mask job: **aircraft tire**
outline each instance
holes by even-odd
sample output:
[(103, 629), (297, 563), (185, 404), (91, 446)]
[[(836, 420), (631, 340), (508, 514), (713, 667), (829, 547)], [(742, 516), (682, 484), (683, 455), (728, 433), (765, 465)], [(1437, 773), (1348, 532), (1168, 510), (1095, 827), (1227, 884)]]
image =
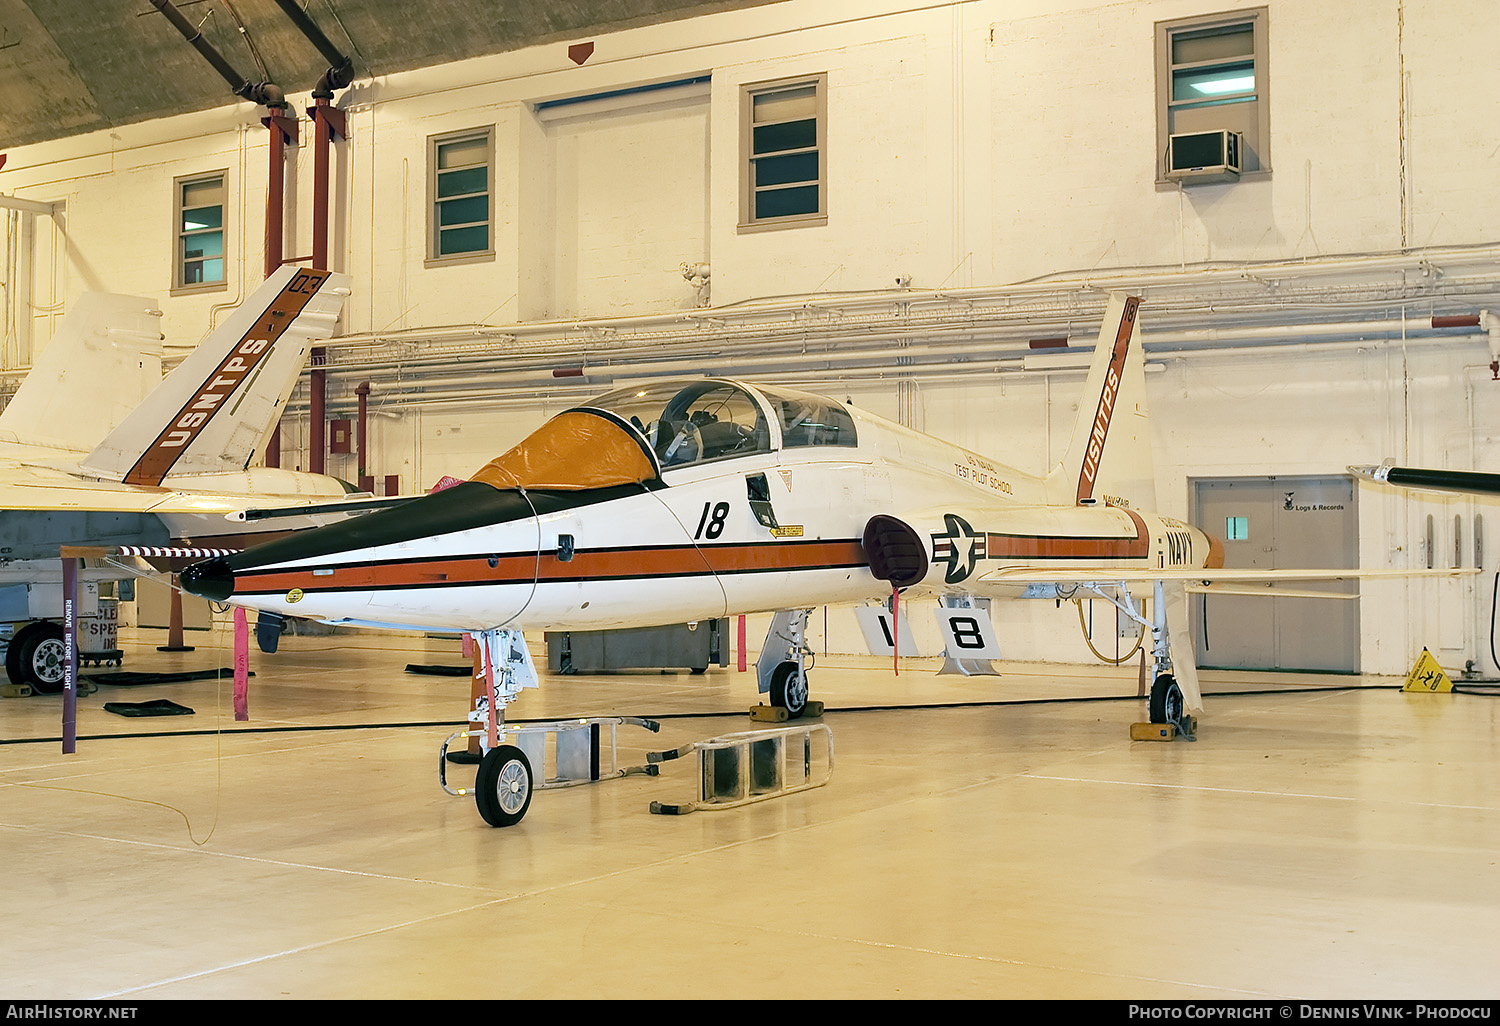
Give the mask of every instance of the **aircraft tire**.
[(6, 671), (11, 683), (28, 685), (35, 694), (56, 695), (64, 689), (65, 661), (64, 633), (62, 626), (52, 621), (36, 620), (25, 625), (12, 639), (6, 652)]
[(482, 818), (492, 827), (505, 827), (515, 825), (523, 818), (529, 806), (533, 790), (532, 768), (527, 757), (519, 748), (509, 745), (499, 745), (492, 749), (481, 759), (476, 776), (475, 792), (477, 808)]
[(1184, 712), (1184, 699), (1180, 688), (1174, 676), (1165, 673), (1157, 676), (1152, 685), (1149, 700), (1149, 715), (1151, 723), (1162, 724), (1180, 722)]
[(800, 718), (806, 710), (808, 699), (808, 687), (805, 674), (799, 673), (798, 664), (793, 661), (785, 661), (777, 666), (772, 676), (769, 693), (772, 706), (785, 709), (790, 719)]

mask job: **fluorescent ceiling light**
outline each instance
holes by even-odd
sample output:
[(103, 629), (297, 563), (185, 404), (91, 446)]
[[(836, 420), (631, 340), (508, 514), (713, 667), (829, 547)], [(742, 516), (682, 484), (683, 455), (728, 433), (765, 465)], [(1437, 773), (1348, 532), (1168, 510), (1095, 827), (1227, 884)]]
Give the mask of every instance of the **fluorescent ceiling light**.
[(1191, 87), (1201, 94), (1218, 96), (1230, 93), (1248, 91), (1254, 87), (1254, 75), (1249, 75), (1220, 78), (1191, 83)]

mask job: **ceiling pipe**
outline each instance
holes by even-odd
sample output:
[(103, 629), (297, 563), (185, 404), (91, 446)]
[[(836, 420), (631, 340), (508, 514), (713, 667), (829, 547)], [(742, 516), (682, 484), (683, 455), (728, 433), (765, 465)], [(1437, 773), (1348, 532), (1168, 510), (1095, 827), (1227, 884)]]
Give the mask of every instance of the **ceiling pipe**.
[[(909, 288), (765, 298), (703, 310), (501, 326), (454, 325), (347, 336), (352, 349), (336, 350), (327, 371), (346, 382), (377, 378), (385, 405), (409, 395), (427, 403), (436, 389), (474, 389), (489, 374), (505, 383), (491, 395), (520, 384), (543, 395), (569, 389), (554, 373), (564, 367), (582, 391), (601, 390), (600, 380), (628, 380), (673, 374), (802, 375), (811, 381), (855, 374), (900, 378), (914, 372), (891, 364), (892, 355), (913, 357), (921, 373), (970, 373), (970, 367), (1032, 372), (1066, 370), (1058, 352), (1082, 355), (1091, 349), (1108, 282), (1053, 278), (1043, 281), (919, 293)], [(1142, 336), (1149, 357), (1227, 355), (1243, 350), (1296, 347), (1333, 350), (1397, 339), (1445, 345), (1469, 343), (1477, 333), (1488, 336), (1493, 361), (1500, 366), (1500, 324), (1491, 315), (1499, 294), (1500, 246), (1491, 245), (1165, 272), (1140, 284), (1152, 314)], [(1083, 344), (1036, 351), (1032, 339), (1070, 335)]]
[[(330, 64), (311, 92), (316, 105), (307, 112), (314, 122), (314, 182), (312, 264), (319, 269), (330, 269), (328, 212), (330, 203), (329, 154), (333, 139), (347, 136), (343, 113), (330, 105), (336, 90), (347, 87), (353, 80), (352, 60), (338, 50), (294, 0), (276, 0), (283, 12)], [(273, 215), (268, 198), (266, 273), (273, 271), (273, 251), (276, 267), (284, 260), (280, 225), (285, 216), (281, 200), (283, 144), (296, 141), (294, 121), (289, 136), (276, 134), (285, 131), (285, 126), (266, 123), (273, 133), (271, 186), (277, 207)], [(326, 425), (321, 415), (315, 417), (311, 426), (309, 468), (314, 473), (323, 473), (326, 461)], [(321, 413), (325, 397), (325, 349), (315, 346), (310, 355), (314, 405)], [(280, 428), (278, 422), (265, 453), (268, 467), (280, 464)], [(274, 239), (272, 233), (272, 217), (277, 218)]]
[[(312, 91), (314, 106), (307, 111), (314, 124), (314, 181), (312, 263), (319, 269), (332, 269), (328, 248), (330, 193), (330, 153), (333, 139), (348, 137), (344, 113), (330, 104), (336, 90), (347, 87), (353, 80), (352, 59), (339, 51), (294, 0), (276, 0), (283, 13), (329, 62), (329, 66)], [(316, 346), (310, 354), (313, 412), (309, 435), (309, 470), (323, 474), (326, 462), (326, 425), (323, 414), (326, 396), (325, 349)]]
[[(730, 342), (739, 337), (760, 344), (774, 335), (788, 338), (855, 337), (865, 324), (883, 332), (904, 331), (918, 337), (945, 328), (994, 329), (1029, 333), (1027, 337), (1093, 334), (1105, 294), (1053, 293), (1051, 302), (1016, 304), (1006, 289), (974, 291), (968, 298), (945, 296), (950, 312), (911, 309), (904, 298), (884, 291), (832, 302), (822, 297), (749, 309), (722, 307), (700, 313), (678, 312), (603, 320), (538, 322), (505, 326), (459, 325), (352, 334), (337, 340), (339, 344), (364, 347), (404, 344), (459, 347), (463, 344), (505, 346), (511, 351), (543, 350), (555, 358), (586, 351), (592, 343), (608, 343), (613, 351), (631, 345), (658, 347), (678, 340), (687, 345)], [(1468, 298), (1486, 303), (1496, 294), (1493, 280), (1464, 285), (1450, 280), (1441, 293), (1378, 294), (1353, 299), (1324, 285), (1317, 293), (1301, 292), (1238, 299), (1218, 291), (1210, 295), (1167, 295), (1159, 288), (1145, 289), (1151, 322), (1160, 333), (1179, 323), (1191, 333), (1209, 312), (1216, 324), (1234, 327), (1251, 321), (1265, 325), (1268, 314), (1325, 309), (1338, 316), (1320, 323), (1348, 323), (1351, 310), (1391, 311), (1417, 304), (1450, 308)], [(1443, 328), (1448, 317), (1439, 316), (1434, 326)], [(1287, 324), (1274, 330), (1295, 331), (1298, 326)]]
[(327, 37), (316, 24), (294, 0), (277, 0), (278, 5), (284, 13), (329, 63), (329, 68), (318, 81), (312, 94), (314, 99), (332, 99), (336, 90), (346, 88), (353, 80), (353, 68), (351, 58), (340, 51)]
[[(707, 375), (808, 385), (818, 392), (817, 382), (944, 379), (960, 376), (1083, 374), (1089, 349), (1081, 348), (1040, 353), (1024, 350), (985, 354), (960, 362), (921, 354), (913, 364), (892, 366), (889, 352), (839, 360), (758, 360), (737, 366), (725, 363), (712, 364)], [(697, 377), (706, 375), (701, 360), (696, 367), (682, 368), (657, 365), (597, 365), (587, 368), (587, 378), (567, 378), (568, 383), (552, 378), (550, 369), (534, 369), (521, 374), (496, 370), (497, 385), (486, 389), (474, 375), (453, 378), (381, 381), (383, 409), (464, 403), (533, 405), (567, 399), (581, 401), (628, 382), (666, 376), (670, 372)], [(1339, 352), (1360, 341), (1283, 341), (1278, 343), (1246, 344), (1236, 348), (1245, 350), (1272, 347), (1304, 353)], [(1146, 353), (1148, 367), (1162, 367), (1165, 360), (1232, 355), (1237, 349), (1186, 349), (1163, 354)], [(1439, 345), (1457, 340), (1453, 334), (1408, 338), (1409, 345)], [(288, 406), (289, 412), (306, 413), (308, 398), (298, 396)], [(347, 397), (328, 403), (328, 411), (348, 409), (352, 402)]]
[(151, 0), (152, 4), (209, 63), (229, 85), (234, 94), (258, 104), (276, 108), (284, 108), (286, 104), (284, 93), (279, 87), (268, 81), (254, 83), (240, 75), (218, 51), (204, 38), (200, 29), (192, 25), (170, 0)]
[[(476, 372), (534, 372), (557, 376), (557, 368), (581, 368), (588, 374), (599, 374), (606, 368), (628, 368), (639, 374), (650, 368), (680, 373), (683, 364), (695, 371), (705, 365), (732, 366), (749, 358), (760, 366), (769, 362), (812, 363), (859, 358), (888, 362), (892, 352), (882, 344), (904, 342), (900, 355), (991, 356), (1003, 351), (1044, 360), (1055, 353), (1092, 351), (1090, 344), (1035, 350), (1027, 326), (988, 328), (969, 326), (913, 329), (907, 326), (884, 331), (813, 332), (803, 329), (784, 339), (758, 334), (744, 340), (744, 345), (727, 345), (720, 339), (689, 339), (674, 345), (657, 342), (583, 350), (565, 346), (537, 352), (511, 352), (465, 358), (450, 354), (330, 363), (327, 372), (337, 377), (395, 372), (418, 386), (446, 380), (469, 381)], [(1435, 334), (1457, 339), (1477, 332), (1479, 317), (1473, 315), (1408, 321), (1390, 320), (1328, 324), (1275, 324), (1262, 327), (1193, 330), (1182, 332), (1141, 331), (1148, 353), (1235, 348), (1247, 345), (1287, 345), (1314, 339), (1354, 343)], [(452, 367), (456, 361), (464, 367), (466, 378), (414, 378), (423, 366)], [(632, 362), (633, 352), (654, 357), (643, 363)], [(1075, 335), (1074, 342), (1092, 343), (1092, 332), (1087, 339)], [(754, 355), (738, 351), (753, 346)]]

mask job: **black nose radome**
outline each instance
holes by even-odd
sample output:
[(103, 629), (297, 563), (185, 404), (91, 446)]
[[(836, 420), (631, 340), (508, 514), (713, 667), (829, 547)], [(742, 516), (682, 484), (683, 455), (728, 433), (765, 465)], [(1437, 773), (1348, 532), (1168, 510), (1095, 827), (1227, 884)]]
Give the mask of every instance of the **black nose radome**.
[(214, 601), (227, 601), (234, 591), (234, 573), (225, 559), (215, 558), (190, 565), (180, 573), (179, 578), (182, 587), (190, 593)]

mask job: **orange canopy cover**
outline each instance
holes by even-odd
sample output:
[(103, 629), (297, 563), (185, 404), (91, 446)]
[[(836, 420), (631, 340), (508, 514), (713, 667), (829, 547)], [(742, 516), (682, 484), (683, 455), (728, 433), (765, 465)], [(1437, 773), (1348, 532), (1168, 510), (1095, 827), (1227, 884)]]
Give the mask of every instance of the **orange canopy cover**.
[(553, 417), (515, 447), (488, 463), (471, 478), (501, 489), (523, 488), (541, 490), (586, 490), (648, 481), (657, 478), (656, 470), (639, 443), (627, 430), (602, 414), (586, 410), (572, 410)]

